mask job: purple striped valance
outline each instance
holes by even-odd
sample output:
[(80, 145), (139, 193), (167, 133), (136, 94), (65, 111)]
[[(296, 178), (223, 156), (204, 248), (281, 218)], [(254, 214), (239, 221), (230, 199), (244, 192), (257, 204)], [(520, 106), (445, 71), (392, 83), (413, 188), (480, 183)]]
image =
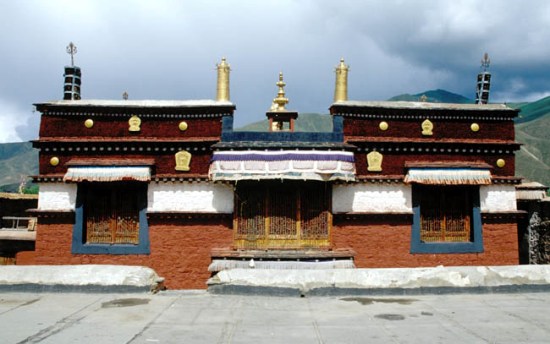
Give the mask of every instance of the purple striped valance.
[(210, 165), (209, 176), (214, 181), (261, 180), (268, 179), (285, 179), (331, 181), (338, 180), (350, 181), (355, 179), (355, 171), (354, 156), (352, 152), (338, 151), (290, 151), (233, 151), (215, 152)]
[(279, 152), (247, 151), (215, 152), (212, 158), (212, 161), (281, 161), (285, 160), (298, 161), (333, 161), (354, 162), (354, 156), (352, 152), (315, 151), (294, 151), (296, 152), (283, 151)]

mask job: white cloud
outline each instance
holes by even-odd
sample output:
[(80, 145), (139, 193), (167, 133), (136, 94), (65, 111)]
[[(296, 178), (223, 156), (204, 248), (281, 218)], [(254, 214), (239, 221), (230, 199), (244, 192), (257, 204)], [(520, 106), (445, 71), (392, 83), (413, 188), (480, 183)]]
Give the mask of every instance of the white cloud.
[(26, 124), (27, 121), (30, 116), (31, 115), (27, 113), (14, 104), (0, 98), (0, 143), (18, 142), (22, 141), (22, 139), (17, 132), (16, 128), (22, 124)]
[[(351, 64), (349, 96), (358, 99), (385, 99), (400, 93), (417, 93), (438, 87), (473, 97), (480, 58), (487, 50), (493, 62), (493, 99), (523, 98), (550, 90), (550, 44), (545, 43), (550, 34), (550, 3), (546, 0), (503, 1), (493, 0), (416, 0), (331, 1), (327, 0), (205, 1), (161, 0), (157, 1), (57, 0), (0, 1), (0, 30), (17, 33), (0, 35), (0, 44), (4, 48), (0, 70), (0, 94), (3, 100), (22, 110), (32, 103), (61, 98), (63, 66), (71, 61), (64, 48), (72, 40), (80, 49), (74, 60), (83, 70), (82, 97), (116, 99), (126, 90), (132, 99), (185, 99), (212, 98), (215, 94), (215, 64), (224, 55), (232, 66), (231, 95), (237, 106), (236, 121), (238, 125), (262, 119), (276, 92), (275, 84), (279, 70), (284, 72), (291, 109), (307, 112), (326, 112), (332, 101), (334, 78), (333, 68), (342, 56)], [(31, 131), (19, 129), (19, 136), (28, 140)], [(524, 88), (513, 88), (515, 80), (523, 80)]]

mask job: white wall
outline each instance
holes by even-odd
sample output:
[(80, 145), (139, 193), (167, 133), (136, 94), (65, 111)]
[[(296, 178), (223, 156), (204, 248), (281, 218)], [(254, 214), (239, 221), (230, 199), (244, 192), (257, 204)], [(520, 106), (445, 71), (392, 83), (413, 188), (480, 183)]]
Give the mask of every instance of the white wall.
[(516, 201), (516, 193), (514, 185), (488, 185), (480, 187), (480, 206), (482, 212), (498, 212), (515, 211), (517, 210)]
[(161, 212), (168, 212), (172, 211), (183, 212), (218, 213), (233, 213), (233, 186), (224, 184), (207, 182), (191, 183), (171, 183), (150, 183), (148, 189), (148, 211)]
[(57, 183), (41, 183), (39, 189), (38, 209), (46, 211), (74, 211), (75, 207), (77, 190), (77, 184)]
[(411, 186), (402, 184), (393, 184), (389, 185), (373, 183), (336, 185), (333, 188), (333, 201), (332, 203), (333, 213), (345, 213), (349, 212), (364, 213), (412, 213), (412, 207)]

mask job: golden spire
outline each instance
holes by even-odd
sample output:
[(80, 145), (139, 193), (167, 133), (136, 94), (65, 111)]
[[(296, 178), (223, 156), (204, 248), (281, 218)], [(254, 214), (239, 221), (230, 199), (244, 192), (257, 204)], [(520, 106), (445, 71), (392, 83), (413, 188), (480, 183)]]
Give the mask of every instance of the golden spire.
[(347, 89), (347, 80), (348, 76), (349, 66), (344, 63), (344, 59), (341, 57), (339, 65), (335, 68), (336, 76), (336, 80), (334, 98), (334, 102), (344, 101), (348, 100)]
[(289, 102), (288, 98), (285, 97), (285, 93), (284, 88), (286, 85), (283, 80), (283, 74), (281, 71), (279, 74), (279, 80), (276, 84), (279, 88), (276, 99), (273, 99), (273, 103), (270, 110), (273, 111), (286, 111), (285, 105)]
[(230, 101), (230, 77), (229, 79), (230, 71), (230, 65), (227, 63), (225, 58), (222, 58), (221, 63), (217, 64), (217, 92), (216, 101)]

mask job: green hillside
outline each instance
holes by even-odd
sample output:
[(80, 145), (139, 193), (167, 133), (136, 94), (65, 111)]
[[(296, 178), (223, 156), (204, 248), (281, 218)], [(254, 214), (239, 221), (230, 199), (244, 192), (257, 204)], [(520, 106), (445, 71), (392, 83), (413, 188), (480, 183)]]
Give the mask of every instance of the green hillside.
[(516, 153), (516, 174), (525, 178), (545, 184), (550, 186), (550, 134), (550, 114), (547, 114), (530, 121), (516, 124), (516, 141), (522, 143), (523, 145), (520, 151)]
[[(295, 131), (300, 132), (332, 132), (332, 119), (330, 115), (326, 114), (304, 113), (300, 114), (295, 122)], [(265, 132), (269, 130), (269, 123), (267, 119), (261, 121), (252, 123), (236, 130), (241, 131), (254, 131)]]
[(20, 142), (18, 143), (10, 143), (0, 144), (0, 186), (2, 187), (2, 191), (17, 191), (19, 184), (29, 176), (38, 174), (38, 151), (32, 148), (31, 142)]
[(519, 117), (516, 121), (516, 123), (522, 123), (534, 120), (550, 114), (550, 96), (536, 101), (535, 102), (527, 103), (519, 107), (520, 111)]
[(442, 103), (457, 103), (461, 104), (474, 103), (474, 100), (466, 98), (467, 97), (450, 92), (440, 89), (435, 90), (431, 90), (416, 94), (412, 95), (408, 94), (404, 94), (393, 97), (387, 100), (392, 101), (419, 101), (422, 96), (427, 96), (427, 102)]

